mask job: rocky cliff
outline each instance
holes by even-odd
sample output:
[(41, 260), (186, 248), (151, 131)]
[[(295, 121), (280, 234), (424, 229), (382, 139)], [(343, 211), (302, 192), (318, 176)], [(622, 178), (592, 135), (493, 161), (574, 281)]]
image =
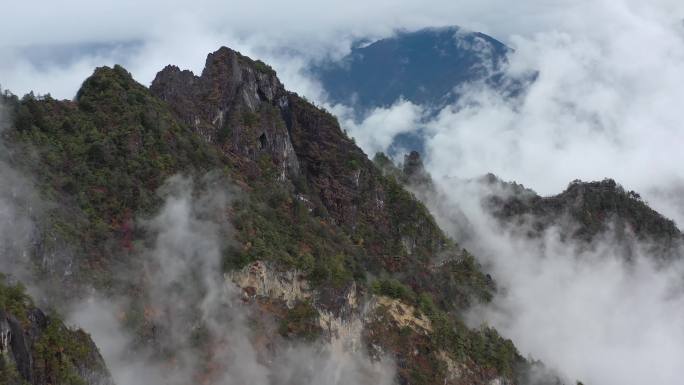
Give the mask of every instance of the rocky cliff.
[(54, 316), (47, 315), (42, 311), (34, 306), (31, 300), (24, 292), (21, 286), (5, 284), (4, 277), (0, 277), (0, 383), (10, 385), (48, 385), (52, 384), (113, 385), (112, 379), (98, 350), (88, 334), (81, 330), (70, 329)]

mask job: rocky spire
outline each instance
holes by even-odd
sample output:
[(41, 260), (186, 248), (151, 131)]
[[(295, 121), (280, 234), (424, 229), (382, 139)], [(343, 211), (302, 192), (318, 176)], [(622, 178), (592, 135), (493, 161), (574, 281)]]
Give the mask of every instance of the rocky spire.
[(423, 162), (420, 155), (417, 151), (411, 151), (410, 153), (404, 156), (403, 172), (409, 185), (417, 187), (427, 187), (432, 185), (432, 181), (430, 176), (425, 169)]
[(279, 175), (283, 178), (299, 174), (299, 166), (283, 116), (287, 113), (288, 105), (287, 93), (272, 68), (262, 62), (253, 60), (225, 47), (220, 49), (208, 55), (201, 76), (196, 76), (190, 71), (181, 71), (178, 67), (168, 66), (158, 73), (150, 88), (151, 92), (169, 103), (182, 120), (192, 127), (206, 140), (220, 146), (226, 152), (248, 157), (256, 161), (262, 153), (266, 153), (272, 156)]

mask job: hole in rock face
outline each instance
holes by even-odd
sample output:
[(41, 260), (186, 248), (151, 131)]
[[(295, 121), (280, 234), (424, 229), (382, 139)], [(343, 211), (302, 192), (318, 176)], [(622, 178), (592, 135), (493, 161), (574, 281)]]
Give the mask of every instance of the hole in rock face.
[(259, 138), (260, 148), (262, 149), (268, 146), (268, 142), (265, 133), (263, 133)]
[(11, 340), (11, 331), (7, 330), (6, 332), (2, 330), (0, 330), (0, 353), (4, 353), (9, 351), (9, 348)]

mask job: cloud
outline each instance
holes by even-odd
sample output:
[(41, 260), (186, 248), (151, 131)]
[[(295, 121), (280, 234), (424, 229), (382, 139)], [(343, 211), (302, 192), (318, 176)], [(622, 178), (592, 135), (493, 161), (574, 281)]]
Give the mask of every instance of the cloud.
[(509, 73), (516, 74), (538, 69), (539, 77), (521, 98), (510, 100), (481, 84), (469, 84), (459, 105), (447, 107), (423, 126), (428, 134), (426, 167), (442, 191), (441, 202), (430, 202), (431, 210), (448, 233), (481, 259), (501, 288), (492, 305), (472, 313), (472, 323), (486, 322), (514, 341), (524, 356), (528, 354), (559, 370), (569, 382), (575, 379), (602, 384), (679, 383), (679, 361), (684, 355), (684, 334), (681, 330), (684, 303), (682, 262), (675, 262), (663, 268), (654, 266), (645, 244), (630, 265), (625, 263), (615, 239), (601, 237), (590, 249), (560, 241), (559, 229), (549, 229), (539, 241), (520, 237), (521, 232), (500, 227), (483, 209), (479, 200), (489, 192), (475, 184), (462, 181), (492, 172), (508, 180), (521, 182), (545, 195), (560, 193), (572, 179), (600, 180), (608, 176), (641, 193), (651, 206), (683, 225), (681, 189), (684, 173), (679, 165), (684, 161), (678, 143), (682, 143), (684, 114), (677, 104), (684, 96), (681, 86), (684, 80), (684, 29), (680, 20), (681, 10), (666, 2), (599, 1), (590, 9), (585, 1), (567, 9), (564, 21), (556, 28), (526, 36), (512, 37), (509, 42), (516, 50), (510, 57)]
[(397, 135), (415, 131), (421, 124), (424, 113), (423, 109), (409, 101), (400, 99), (393, 105), (387, 108), (378, 107), (370, 111), (360, 123), (356, 123), (355, 114), (350, 108), (341, 105), (331, 106), (331, 111), (337, 116), (341, 124), (356, 141), (359, 146), (372, 157), (376, 152), (386, 151)]
[[(353, 39), (385, 37), (400, 28), (412, 30), (428, 27), (456, 25), (490, 34), (508, 43), (514, 35), (530, 37), (536, 33), (553, 30), (579, 30), (600, 31), (604, 24), (614, 25), (612, 11), (621, 16), (619, 7), (608, 1), (557, 1), (527, 0), (516, 3), (515, 7), (502, 0), (475, 1), (419, 0), (386, 1), (336, 0), (324, 2), (309, 0), (282, 2), (267, 0), (227, 3), (217, 0), (201, 0), (194, 2), (152, 0), (143, 3), (131, 0), (104, 2), (95, 7), (83, 0), (70, 0), (54, 3), (43, 0), (36, 4), (16, 3), (3, 8), (3, 22), (0, 26), (0, 84), (18, 94), (33, 90), (62, 98), (72, 98), (85, 76), (89, 74), (88, 67), (118, 63), (126, 66), (141, 83), (149, 84), (157, 71), (169, 63), (200, 72), (207, 53), (226, 45), (269, 62), (278, 70), (287, 86), (310, 97), (318, 97), (317, 90), (302, 73), (302, 64), (328, 56), (339, 57), (348, 52)], [(55, 63), (33, 57), (25, 52), (46, 47), (87, 47), (99, 44), (125, 44), (130, 42), (140, 43), (140, 49), (128, 50), (121, 55), (114, 52), (70, 51), (74, 59), (67, 63)], [(662, 0), (655, 3), (666, 15), (684, 15), (683, 7), (678, 1)], [(645, 7), (634, 1), (619, 1), (635, 7)], [(597, 14), (611, 16), (594, 23)]]
[[(492, 186), (460, 179), (442, 179), (436, 181), (441, 190), (448, 192), (440, 197), (447, 202), (434, 200), (429, 203), (438, 215), (438, 222), (483, 262), (496, 281), (500, 290), (492, 304), (473, 310), (469, 316), (472, 327), (485, 322), (513, 340), (522, 353), (543, 361), (546, 365), (559, 371), (570, 384), (576, 378), (588, 383), (613, 384), (640, 384), (645, 383), (676, 384), (680, 382), (680, 361), (684, 354), (684, 334), (682, 330), (684, 298), (684, 266), (680, 259), (665, 266), (656, 266), (653, 258), (647, 254), (648, 245), (642, 245), (632, 262), (626, 262), (617, 240), (607, 235), (596, 239), (591, 247), (583, 247), (570, 241), (561, 241), (561, 229), (555, 228), (547, 229), (540, 239), (527, 238), (519, 228), (502, 227), (483, 207), (481, 199), (489, 194)], [(465, 217), (469, 226), (462, 226)]]
[(22, 280), (27, 277), (29, 273), (28, 264), (30, 256), (29, 249), (36, 233), (36, 227), (31, 216), (41, 211), (42, 207), (31, 182), (13, 167), (10, 162), (10, 157), (17, 156), (16, 151), (7, 147), (4, 138), (4, 132), (9, 126), (9, 115), (4, 105), (0, 103), (0, 181), (0, 230), (0, 273), (11, 274), (14, 279)]
[(469, 178), (492, 172), (506, 179), (522, 183), (545, 195), (559, 192), (573, 179), (596, 180), (611, 177), (627, 187), (640, 192), (649, 203), (680, 224), (684, 223), (684, 204), (676, 186), (684, 185), (684, 171), (679, 166), (684, 160), (679, 144), (684, 142), (684, 113), (678, 104), (684, 97), (684, 41), (683, 6), (674, 2), (664, 1), (644, 3), (627, 0), (561, 3), (549, 8), (535, 2), (523, 2), (524, 6), (534, 8), (543, 20), (532, 24), (536, 31), (527, 33), (505, 32), (506, 40), (514, 49), (506, 72), (515, 77), (538, 70), (539, 76), (524, 95), (512, 99), (481, 83), (465, 84), (460, 90), (463, 95), (458, 104), (445, 108), (434, 117), (420, 112), (432, 110), (432, 106), (418, 106), (399, 101), (389, 109), (377, 109), (358, 124), (345, 117), (345, 107), (335, 106), (330, 109), (340, 112), (342, 124), (369, 154), (388, 148), (391, 134), (420, 130), (426, 134), (426, 166), (433, 175)]
[[(386, 36), (394, 29), (455, 24), (492, 34), (515, 48), (508, 71), (515, 74), (538, 69), (540, 77), (520, 99), (511, 101), (478, 84), (471, 86), (461, 106), (449, 107), (424, 125), (429, 137), (426, 167), (448, 193), (448, 204), (461, 208), (471, 230), (464, 244), (483, 258), (506, 293), (481, 315), (517, 343), (524, 355), (529, 353), (560, 369), (565, 375), (592, 383), (677, 383), (678, 359), (684, 358), (678, 264), (667, 271), (657, 270), (644, 258), (626, 267), (615, 254), (608, 238), (591, 253), (577, 254), (573, 247), (560, 243), (552, 231), (538, 244), (519, 239), (493, 225), (479, 207), (480, 191), (461, 188), (446, 176), (467, 178), (491, 172), (531, 187), (544, 194), (558, 193), (570, 180), (614, 178), (630, 189), (640, 191), (650, 204), (684, 224), (679, 186), (683, 184), (682, 156), (684, 79), (683, 2), (668, 0), (645, 2), (633, 0), (523, 1), (514, 5), (500, 0), (476, 1), (329, 2), (299, 1), (287, 2), (259, 1), (228, 6), (217, 0), (205, 0), (198, 3), (119, 1), (99, 7), (73, 0), (56, 4), (17, 3), (4, 9), (4, 22), (0, 27), (0, 83), (18, 93), (34, 89), (71, 98), (91, 65), (123, 62), (142, 83), (149, 83), (157, 70), (170, 62), (200, 72), (206, 54), (224, 43), (275, 65), (287, 86), (323, 101), (324, 92), (301, 71), (308, 60), (345, 54), (353, 37)], [(391, 108), (377, 110), (362, 123), (342, 122), (369, 154), (387, 145), (389, 136), (411, 128), (423, 107), (400, 102)], [(37, 45), (140, 41), (139, 47), (122, 54), (82, 53), (67, 63), (41, 66), (21, 52)], [(452, 225), (443, 213), (436, 213), (452, 235), (460, 239), (462, 224)], [(192, 208), (190, 197), (179, 200), (178, 212), (183, 213), (183, 202)], [(255, 367), (246, 341), (247, 363), (244, 368)], [(168, 230), (157, 227), (160, 238)]]

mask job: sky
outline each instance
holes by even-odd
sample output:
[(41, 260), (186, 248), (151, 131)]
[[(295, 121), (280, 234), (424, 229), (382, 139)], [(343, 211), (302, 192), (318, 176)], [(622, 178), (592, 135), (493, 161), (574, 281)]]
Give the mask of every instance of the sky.
[[(492, 172), (507, 180), (516, 180), (544, 195), (559, 193), (573, 179), (594, 180), (612, 177), (629, 189), (638, 190), (648, 203), (684, 227), (684, 131), (681, 126), (684, 116), (684, 1), (590, 0), (560, 1), (522, 0), (513, 3), (502, 0), (267, 1), (171, 0), (96, 2), (81, 0), (41, 2), (13, 2), (3, 6), (0, 34), (0, 85), (16, 93), (50, 93), (57, 98), (72, 98), (83, 80), (99, 65), (123, 64), (142, 84), (149, 84), (159, 70), (169, 63), (200, 72), (207, 54), (223, 44), (273, 65), (287, 88), (301, 93), (339, 115), (342, 124), (369, 155), (390, 145), (392, 135), (421, 127), (428, 135), (425, 164), (452, 203), (459, 206), (481, 235), (473, 248), (488, 262), (495, 278), (507, 289), (507, 296), (497, 297), (495, 309), (483, 309), (476, 319), (488, 321), (516, 342), (523, 352), (550, 363), (568, 377), (585, 379), (587, 383), (678, 383), (678, 362), (684, 354), (680, 311), (684, 303), (678, 281), (681, 265), (664, 274), (649, 264), (647, 255), (631, 268), (625, 268), (608, 247), (597, 247), (594, 255), (577, 255), (549, 232), (540, 245), (517, 239), (493, 226), (474, 200), (481, 194), (453, 182)], [(448, 106), (429, 120), (423, 114), (428, 108), (399, 99), (392, 107), (373, 110), (363, 121), (353, 121), (348, 106), (326, 104), (325, 93), (303, 70), (310, 61), (344, 56), (354, 39), (387, 37), (395, 30), (456, 25), (491, 35), (514, 48), (507, 71), (513, 74), (539, 70), (539, 78), (521, 98), (512, 101), (479, 84), (467, 85), (462, 105)]]
[[(0, 52), (3, 58), (0, 68), (2, 86), (20, 94), (33, 90), (66, 98), (73, 96), (83, 78), (91, 72), (93, 66), (116, 63), (124, 64), (141, 83), (149, 83), (157, 71), (170, 63), (200, 71), (206, 54), (222, 45), (227, 45), (253, 55), (266, 58), (289, 57), (284, 53), (295, 50), (306, 58), (339, 55), (348, 50), (350, 41), (355, 38), (388, 36), (398, 28), (413, 29), (432, 26), (458, 25), (486, 33), (510, 43), (515, 36), (530, 36), (552, 30), (574, 30), (591, 27), (590, 33), (604, 33), (612, 27), (594, 25), (591, 20), (583, 20), (585, 15), (592, 15), (597, 9), (606, 13), (622, 11), (610, 1), (520, 1), (513, 7), (504, 0), (370, 1), (327, 1), (297, 0), (286, 2), (263, 0), (247, 2), (210, 0), (186, 1), (170, 1), (152, 0), (143, 2), (127, 0), (113, 2), (76, 0), (63, 1), (58, 3), (41, 0), (33, 3), (13, 2), (3, 6), (3, 22), (0, 26)], [(675, 1), (661, 2), (664, 14), (671, 15), (680, 13), (682, 6)], [(272, 63), (280, 72), (287, 72), (298, 63), (276, 60)], [(286, 73), (286, 86), (299, 90), (306, 87)], [(629, 4), (638, 13), (639, 2), (630, 0)], [(612, 17), (599, 23), (614, 24)]]

